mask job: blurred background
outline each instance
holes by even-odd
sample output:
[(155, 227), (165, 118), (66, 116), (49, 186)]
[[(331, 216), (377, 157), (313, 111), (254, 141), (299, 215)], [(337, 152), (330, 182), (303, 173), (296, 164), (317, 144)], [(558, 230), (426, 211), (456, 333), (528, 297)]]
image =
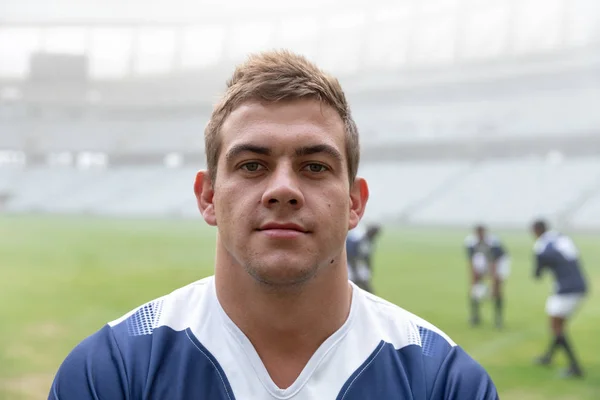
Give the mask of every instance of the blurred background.
[[(359, 173), (368, 179), (372, 193), (364, 220), (385, 225), (376, 259), (375, 292), (433, 322), (447, 332), (490, 371), (504, 399), (600, 399), (600, 298), (592, 293), (573, 324), (574, 343), (587, 372), (584, 381), (556, 382), (554, 370), (537, 369), (529, 362), (549, 341), (543, 306), (551, 280), (536, 285), (531, 279), (532, 240), (527, 228), (534, 217), (543, 217), (573, 237), (580, 247), (592, 288), (600, 286), (600, 4), (595, 0), (305, 0), (301, 2), (189, 0), (0, 0), (0, 319), (0, 399), (44, 399), (56, 369), (69, 350), (83, 338), (138, 305), (211, 273), (215, 231), (206, 227), (198, 214), (192, 189), (195, 172), (205, 165), (203, 129), (233, 67), (251, 52), (283, 47), (305, 55), (341, 79), (361, 135), (362, 157)], [(490, 328), (470, 329), (466, 323), (468, 280), (463, 240), (476, 223), (484, 223), (504, 240), (515, 264), (507, 295), (507, 329), (501, 333)]]

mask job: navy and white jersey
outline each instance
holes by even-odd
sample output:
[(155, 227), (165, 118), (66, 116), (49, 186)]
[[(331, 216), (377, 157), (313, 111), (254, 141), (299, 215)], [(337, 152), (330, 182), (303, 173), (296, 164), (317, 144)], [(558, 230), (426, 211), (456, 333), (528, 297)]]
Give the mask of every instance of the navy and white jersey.
[(469, 260), (471, 260), (475, 254), (482, 254), (488, 263), (494, 262), (506, 255), (506, 251), (498, 238), (493, 235), (489, 234), (485, 236), (483, 241), (480, 241), (476, 235), (469, 235), (465, 240), (465, 246)]
[(370, 259), (375, 246), (367, 235), (365, 230), (361, 229), (354, 229), (348, 233), (346, 240), (347, 259), (350, 264), (355, 267), (357, 263), (365, 264), (366, 266), (370, 266)]
[(352, 304), (346, 323), (318, 348), (294, 383), (284, 390), (276, 386), (249, 340), (225, 313), (217, 300), (213, 276), (184, 287), (134, 310), (119, 319), (108, 324), (78, 345), (67, 357), (58, 370), (49, 395), (52, 400), (84, 400), (99, 399), (122, 400), (160, 399), (179, 400), (189, 399), (206, 400), (383, 400), (403, 399), (424, 400), (487, 400), (498, 399), (496, 388), (484, 369), (440, 330), (422, 319), (353, 285)]
[(547, 269), (553, 273), (555, 280), (555, 290), (556, 294), (585, 293), (587, 290), (587, 285), (580, 264), (579, 252), (572, 240), (569, 237), (554, 231), (547, 231), (537, 239), (534, 246), (535, 260), (534, 276), (539, 279), (543, 271)]

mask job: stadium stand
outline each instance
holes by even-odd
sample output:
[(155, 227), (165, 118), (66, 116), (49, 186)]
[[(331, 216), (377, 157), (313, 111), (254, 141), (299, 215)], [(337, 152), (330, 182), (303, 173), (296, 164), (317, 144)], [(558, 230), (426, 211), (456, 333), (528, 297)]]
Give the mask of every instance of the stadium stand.
[(502, 88), (494, 88), (490, 93), (473, 98), (463, 95), (458, 99), (448, 101), (442, 97), (438, 99), (417, 100), (413, 103), (398, 103), (391, 106), (372, 108), (360, 108), (354, 113), (358, 124), (367, 131), (376, 133), (369, 138), (371, 144), (403, 143), (408, 141), (440, 139), (444, 140), (483, 138), (512, 138), (564, 136), (566, 131), (572, 134), (585, 133), (597, 130), (600, 126), (600, 115), (594, 111), (595, 98), (599, 95), (597, 90), (583, 89), (567, 89), (521, 93), (517, 89), (509, 95), (498, 96), (498, 92)]
[[(370, 185), (370, 202), (365, 218), (372, 221), (408, 223), (415, 225), (444, 226), (463, 226), (482, 221), (503, 227), (521, 227), (533, 218), (542, 215), (577, 228), (597, 228), (600, 220), (600, 157), (578, 157), (555, 162), (540, 158), (490, 160), (481, 162), (451, 161), (368, 162), (361, 166), (359, 174), (367, 178)], [(99, 215), (143, 217), (148, 216), (198, 216), (192, 188), (196, 167), (169, 168), (162, 166), (123, 166), (119, 167), (81, 170), (63, 167), (45, 167), (0, 169), (0, 192), (9, 195), (3, 209), (8, 212), (79, 213)]]
[[(197, 213), (193, 188), (194, 179), (197, 170), (192, 168), (172, 169), (153, 167), (150, 180), (141, 184), (136, 190), (131, 190), (122, 193), (122, 195), (96, 207), (94, 211), (101, 214), (127, 216), (177, 215)], [(138, 169), (137, 173), (142, 175), (143, 171)]]
[(600, 182), (596, 187), (595, 196), (587, 200), (574, 214), (569, 221), (570, 225), (582, 229), (598, 229), (600, 222)]
[(166, 149), (173, 151), (194, 149), (199, 152), (204, 148), (203, 138), (201, 132), (208, 119), (208, 115), (198, 117), (156, 118), (150, 117), (126, 120), (114, 118), (51, 119), (31, 120), (0, 121), (0, 149), (7, 148), (45, 152), (68, 151), (86, 151), (90, 150), (117, 153), (137, 153), (162, 152)]
[[(81, 213), (98, 215), (133, 216), (156, 216), (185, 213), (189, 215), (196, 211), (192, 187), (196, 170), (192, 168), (174, 169), (159, 167), (138, 166), (107, 169), (78, 170), (70, 168), (37, 168), (13, 170), (11, 175), (5, 170), (0, 176), (0, 188), (9, 194), (9, 199), (5, 207), (7, 211), (18, 212), (38, 212), (72, 214)], [(191, 205), (193, 210), (187, 210)]]
[(413, 162), (384, 162), (366, 163), (359, 169), (359, 175), (364, 176), (369, 183), (370, 197), (365, 217), (372, 220), (383, 221), (394, 219), (399, 219), (400, 215), (430, 196), (438, 190), (468, 172), (470, 162), (445, 162), (415, 161)]
[(421, 205), (409, 218), (412, 223), (440, 225), (461, 225), (483, 221), (499, 226), (521, 226), (536, 217), (543, 216), (553, 219), (558, 219), (578, 204), (578, 200), (592, 188), (596, 188), (600, 180), (600, 158), (580, 158), (556, 163), (538, 159), (510, 160), (498, 160), (482, 162), (475, 166), (457, 182), (440, 195)]

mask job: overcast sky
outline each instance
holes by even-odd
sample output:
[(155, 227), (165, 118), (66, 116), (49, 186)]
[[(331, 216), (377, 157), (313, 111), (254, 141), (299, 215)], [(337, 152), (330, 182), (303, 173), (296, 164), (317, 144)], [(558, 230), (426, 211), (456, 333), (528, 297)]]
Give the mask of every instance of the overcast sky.
[[(411, 0), (307, 0), (297, 1), (255, 0), (251, 1), (239, 0), (87, 0), (0, 0), (0, 21), (52, 20), (59, 19), (65, 20), (80, 19), (143, 19), (186, 19), (201, 18), (209, 14), (220, 14), (224, 15), (241, 14), (250, 10), (278, 13), (305, 11), (312, 11), (316, 14), (324, 9), (329, 10), (338, 8), (342, 11), (346, 8), (358, 6), (371, 7), (375, 4), (409, 3)], [(422, 0), (446, 5), (454, 3), (457, 0)]]

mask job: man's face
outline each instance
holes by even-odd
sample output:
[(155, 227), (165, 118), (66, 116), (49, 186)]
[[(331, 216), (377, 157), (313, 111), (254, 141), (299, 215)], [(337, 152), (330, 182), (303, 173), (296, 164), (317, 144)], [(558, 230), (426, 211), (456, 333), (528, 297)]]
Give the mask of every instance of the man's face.
[(315, 275), (319, 269), (340, 260), (348, 229), (354, 228), (362, 215), (368, 194), (365, 181), (358, 179), (351, 187), (349, 183), (345, 147), (345, 134), (343, 122), (334, 109), (315, 100), (295, 100), (295, 101), (267, 104), (252, 101), (244, 103), (233, 111), (226, 120), (220, 132), (222, 143), (212, 195), (213, 212), (202, 211), (207, 222), (217, 224), (219, 235), (219, 246), (223, 246), (229, 260), (240, 265), (258, 281), (272, 285), (281, 286), (302, 283)]

